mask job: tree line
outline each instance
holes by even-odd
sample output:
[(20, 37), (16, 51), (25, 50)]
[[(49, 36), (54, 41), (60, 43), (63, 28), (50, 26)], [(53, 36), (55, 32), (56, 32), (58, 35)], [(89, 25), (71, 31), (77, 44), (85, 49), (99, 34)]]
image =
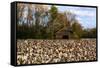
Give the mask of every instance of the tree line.
[(72, 38), (96, 38), (96, 28), (87, 29), (83, 29), (83, 28), (79, 22), (76, 18), (76, 15), (66, 10), (65, 12), (59, 12), (57, 7), (54, 5), (50, 6), (50, 8), (47, 8), (49, 7), (44, 5), (28, 4), (18, 4), (17, 7), (17, 38), (20, 39), (25, 39), (29, 38), (36, 39), (55, 39), (56, 37), (56, 33), (61, 30), (64, 29), (68, 29), (72, 31), (72, 35), (71, 33)]

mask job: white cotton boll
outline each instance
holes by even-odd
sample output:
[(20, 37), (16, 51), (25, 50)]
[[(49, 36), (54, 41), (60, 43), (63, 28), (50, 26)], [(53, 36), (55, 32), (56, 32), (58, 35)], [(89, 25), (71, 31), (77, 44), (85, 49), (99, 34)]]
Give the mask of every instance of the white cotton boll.
[(71, 58), (71, 61), (75, 61), (75, 59), (73, 58)]
[(29, 64), (32, 62), (28, 61), (28, 65)]
[(35, 62), (37, 59), (37, 57), (35, 57), (34, 60)]
[(29, 56), (28, 52), (26, 55), (27, 56)]
[(25, 62), (27, 61), (23, 61), (23, 64), (27, 63)]
[(56, 52), (59, 53), (58, 49), (56, 49)]
[(34, 60), (32, 60), (32, 63), (34, 63)]
[(81, 53), (83, 51), (80, 47), (79, 50)]
[(20, 43), (21, 47), (23, 44), (24, 43)]
[(62, 52), (59, 53), (59, 58), (61, 58), (62, 54)]
[(21, 56), (21, 59), (24, 60), (24, 56)]
[(73, 55), (70, 53), (69, 58), (72, 58)]
[(78, 45), (81, 45), (81, 43), (78, 43)]
[(30, 56), (32, 56), (32, 54), (34, 53), (30, 52)]
[(28, 41), (27, 40), (23, 41), (26, 42), (24, 43), (28, 45)]
[(88, 57), (84, 57), (85, 61), (87, 58)]
[(22, 58), (22, 57), (23, 56), (19, 55), (18, 54), (17, 59)]
[(86, 50), (84, 54), (87, 55), (87, 51)]
[(20, 61), (17, 61), (17, 64), (20, 65)]
[(38, 46), (40, 43), (37, 43)]
[[(19, 42), (17, 47), (18, 47), (17, 57), (17, 61), (19, 61), (16, 63), (20, 64), (20, 63), (22, 64), (26, 64), (28, 61), (28, 64), (33, 64), (48, 63), (63, 62), (79, 61), (84, 60), (82, 61), (92, 60), (96, 59), (96, 44), (93, 42), (89, 40), (81, 40), (83, 41), (79, 40), (74, 41), (72, 40), (35, 40), (31, 39), (33, 40), (29, 40), (17, 41)], [(29, 43), (27, 42), (31, 42), (29, 46), (25, 44), (28, 44)], [(21, 59), (24, 62), (22, 63), (21, 63)], [(24, 55), (22, 54), (23, 52), (25, 56), (22, 56)], [(24, 51), (28, 51), (26, 52), (24, 53)], [(35, 43), (37, 44), (32, 44)], [(90, 43), (87, 43), (88, 42)], [(21, 45), (23, 46), (20, 46)]]
[(69, 52), (70, 50), (69, 49), (65, 50)]
[(42, 59), (42, 63), (45, 63), (44, 59), (43, 61)]
[(47, 63), (52, 59), (47, 59), (49, 60), (45, 61), (45, 63)]
[(61, 60), (58, 58), (53, 59), (54, 62), (59, 62)]
[(75, 48), (71, 48), (70, 51), (73, 51), (74, 49)]
[(80, 57), (81, 57), (81, 54), (79, 53), (76, 54)]
[(27, 60), (28, 55), (26, 55), (22, 57), (24, 58), (22, 59)]
[(69, 55), (66, 53), (62, 54), (66, 57)]
[(33, 50), (33, 48), (30, 48), (30, 52), (34, 51)]
[(27, 52), (29, 49), (30, 48), (27, 48)]

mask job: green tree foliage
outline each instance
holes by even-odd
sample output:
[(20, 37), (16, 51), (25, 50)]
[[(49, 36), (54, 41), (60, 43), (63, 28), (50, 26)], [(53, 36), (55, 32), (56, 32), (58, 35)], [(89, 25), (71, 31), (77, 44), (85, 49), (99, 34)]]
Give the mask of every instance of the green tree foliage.
[(97, 31), (96, 30), (98, 29), (94, 28), (90, 28), (92, 29), (84, 29), (83, 31), (82, 38), (96, 38), (97, 36)]
[(50, 10), (49, 11), (51, 15), (52, 20), (53, 20), (57, 17), (58, 9), (53, 5), (52, 5)]
[(77, 38), (81, 38), (83, 30), (82, 31), (82, 26), (77, 22), (79, 21), (74, 21), (74, 23), (72, 25), (73, 35)]
[(53, 39), (55, 35), (54, 33), (55, 31), (54, 27), (56, 26), (54, 26), (55, 22), (54, 21), (56, 20), (58, 13), (58, 9), (53, 5), (52, 5), (50, 10), (49, 11), (51, 17), (49, 22), (48, 25), (47, 31), (49, 35), (50, 38)]

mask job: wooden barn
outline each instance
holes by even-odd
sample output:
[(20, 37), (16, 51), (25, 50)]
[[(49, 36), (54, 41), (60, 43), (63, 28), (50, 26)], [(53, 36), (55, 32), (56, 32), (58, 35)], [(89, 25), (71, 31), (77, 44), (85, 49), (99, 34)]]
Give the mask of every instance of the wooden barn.
[(56, 34), (55, 34), (57, 39), (70, 39), (71, 38), (71, 34), (73, 34), (73, 32), (71, 28), (62, 28), (62, 29), (56, 32)]

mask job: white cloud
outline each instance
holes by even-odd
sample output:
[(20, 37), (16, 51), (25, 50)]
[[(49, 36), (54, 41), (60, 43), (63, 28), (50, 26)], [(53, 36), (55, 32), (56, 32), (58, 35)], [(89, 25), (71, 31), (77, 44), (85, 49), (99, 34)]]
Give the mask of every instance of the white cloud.
[(89, 10), (85, 11), (87, 10), (82, 10), (70, 9), (70, 13), (71, 12), (79, 16), (86, 16), (91, 17), (92, 15), (92, 17), (96, 16), (96, 11), (87, 11)]
[(92, 16), (94, 16), (92, 17), (96, 16), (96, 8), (86, 7), (78, 7), (74, 6), (76, 7), (72, 6), (57, 6), (59, 10), (60, 11), (64, 12), (65, 11), (69, 11), (79, 16), (90, 16), (88, 17)]

